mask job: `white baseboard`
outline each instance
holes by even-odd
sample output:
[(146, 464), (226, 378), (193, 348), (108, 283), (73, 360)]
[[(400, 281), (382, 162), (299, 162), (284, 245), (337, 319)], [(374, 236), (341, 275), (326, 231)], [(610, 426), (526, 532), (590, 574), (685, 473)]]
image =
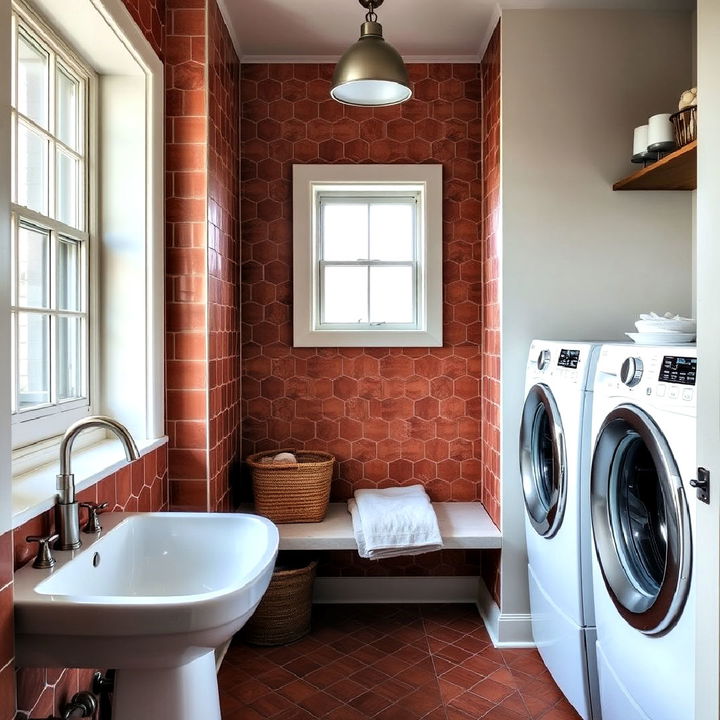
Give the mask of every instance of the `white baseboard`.
[(473, 604), (477, 603), (479, 578), (472, 576), (460, 577), (319, 577), (315, 579), (314, 602), (319, 604), (380, 603), (407, 603), (412, 604), (435, 603), (469, 603)]
[(531, 615), (527, 613), (502, 613), (483, 580), (480, 578), (477, 602), (478, 611), (484, 622), (494, 646), (501, 648), (523, 648), (536, 647), (532, 635)]

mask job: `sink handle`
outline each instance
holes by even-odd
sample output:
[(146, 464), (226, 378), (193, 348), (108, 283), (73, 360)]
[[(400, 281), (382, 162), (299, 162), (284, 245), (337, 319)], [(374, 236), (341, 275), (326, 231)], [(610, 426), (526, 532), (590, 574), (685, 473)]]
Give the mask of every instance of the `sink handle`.
[(26, 542), (38, 542), (38, 550), (32, 566), (38, 569), (48, 569), (53, 567), (57, 563), (51, 552), (50, 548), (50, 544), (59, 538), (59, 534), (54, 534), (43, 536), (26, 536)]
[(84, 502), (79, 504), (80, 507), (88, 508), (88, 518), (82, 532), (89, 534), (98, 534), (102, 529), (99, 519), (99, 514), (108, 507), (108, 502), (99, 503), (89, 502)]

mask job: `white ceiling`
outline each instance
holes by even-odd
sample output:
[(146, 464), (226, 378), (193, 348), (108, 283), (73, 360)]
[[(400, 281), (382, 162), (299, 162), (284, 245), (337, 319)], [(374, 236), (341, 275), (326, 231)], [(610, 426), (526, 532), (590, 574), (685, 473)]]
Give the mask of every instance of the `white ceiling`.
[[(365, 11), (356, 0), (218, 0), (243, 62), (335, 61), (358, 35)], [(386, 37), (408, 61), (430, 59), (464, 61), (476, 60), (485, 47), (489, 33), (499, 14), (498, 2), (494, 0), (386, 0), (377, 12)], [(689, 9), (694, 6), (694, 0), (500, 0), (504, 8), (566, 8)]]

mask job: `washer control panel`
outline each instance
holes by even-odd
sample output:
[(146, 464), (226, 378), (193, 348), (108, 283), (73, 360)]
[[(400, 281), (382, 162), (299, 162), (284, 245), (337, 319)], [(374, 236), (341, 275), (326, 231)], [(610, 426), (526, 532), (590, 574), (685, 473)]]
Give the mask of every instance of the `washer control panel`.
[(697, 353), (694, 345), (676, 349), (672, 346), (615, 345), (611, 344), (603, 347), (599, 357), (594, 386), (596, 392), (604, 393), (609, 397), (627, 398), (630, 402), (649, 403), (660, 409), (692, 412), (696, 404), (696, 379)]

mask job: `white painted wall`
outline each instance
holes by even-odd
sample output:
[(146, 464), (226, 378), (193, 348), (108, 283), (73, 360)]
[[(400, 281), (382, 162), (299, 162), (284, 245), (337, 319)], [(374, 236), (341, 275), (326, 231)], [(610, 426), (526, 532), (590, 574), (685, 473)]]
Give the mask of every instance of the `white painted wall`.
[(624, 339), (638, 313), (651, 310), (690, 313), (692, 286), (691, 192), (612, 192), (611, 183), (631, 172), (632, 129), (657, 112), (671, 112), (692, 77), (691, 14), (619, 11), (512, 11), (502, 13), (502, 286), (502, 527), (504, 540), (502, 560), (502, 613), (512, 615), (528, 612), (523, 500), (519, 475), (517, 437), (523, 400), (524, 369), (530, 340), (535, 337), (584, 340)]
[(702, 89), (698, 111), (697, 257), (698, 261), (698, 464), (711, 470), (711, 506), (697, 502), (694, 562), (693, 567), (697, 596), (696, 655), (696, 720), (716, 720), (720, 715), (720, 695), (718, 684), (720, 673), (720, 502), (720, 340), (718, 312), (720, 305), (720, 246), (718, 229), (720, 225), (720, 177), (717, 170), (720, 164), (720, 4), (716, 0), (698, 0), (698, 87)]

